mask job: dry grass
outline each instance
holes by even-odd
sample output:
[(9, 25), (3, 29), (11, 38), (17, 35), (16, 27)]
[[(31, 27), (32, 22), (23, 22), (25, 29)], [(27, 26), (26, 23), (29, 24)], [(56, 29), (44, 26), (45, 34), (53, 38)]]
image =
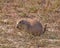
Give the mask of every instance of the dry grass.
[[(0, 0), (0, 48), (41, 48), (39, 47), (43, 48), (41, 47), (46, 48), (53, 48), (51, 47), (56, 48), (60, 48), (60, 0)], [(18, 20), (22, 18), (20, 17), (25, 17), (26, 16), (34, 16), (38, 19), (39, 19), (43, 26), (46, 24), (47, 24), (47, 30), (43, 35), (39, 36), (34, 36), (22, 31), (22, 32), (17, 29), (16, 26)]]

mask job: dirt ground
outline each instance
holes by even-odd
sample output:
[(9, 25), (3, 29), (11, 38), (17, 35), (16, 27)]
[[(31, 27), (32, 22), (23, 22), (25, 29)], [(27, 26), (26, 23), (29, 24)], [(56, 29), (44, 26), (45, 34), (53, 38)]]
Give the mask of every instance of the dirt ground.
[[(60, 0), (0, 0), (0, 48), (60, 48)], [(34, 36), (25, 32), (21, 31), (16, 28), (17, 22), (22, 18), (24, 18), (28, 16), (33, 17), (34, 19), (34, 17), (38, 19), (42, 24), (44, 26), (46, 23), (47, 25), (47, 29), (44, 34), (43, 34), (40, 36)]]

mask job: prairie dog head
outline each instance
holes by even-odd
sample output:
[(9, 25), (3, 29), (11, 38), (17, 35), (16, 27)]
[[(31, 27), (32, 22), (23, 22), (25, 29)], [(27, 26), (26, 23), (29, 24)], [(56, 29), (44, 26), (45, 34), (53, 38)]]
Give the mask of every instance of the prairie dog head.
[(17, 24), (17, 28), (19, 28), (21, 30), (27, 30), (30, 23), (24, 20), (22, 20)]

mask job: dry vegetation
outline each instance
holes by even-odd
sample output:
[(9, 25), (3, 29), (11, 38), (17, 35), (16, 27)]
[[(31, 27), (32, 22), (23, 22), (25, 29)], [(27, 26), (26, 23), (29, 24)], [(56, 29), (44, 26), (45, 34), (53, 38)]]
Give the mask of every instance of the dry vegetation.
[[(60, 48), (60, 0), (0, 0), (0, 48), (41, 48), (39, 47), (43, 48), (41, 47), (46, 48), (53, 48), (51, 47), (56, 48)], [(16, 27), (17, 21), (23, 17), (27, 17), (25, 16), (34, 16), (38, 19), (39, 19), (43, 26), (46, 24), (47, 24), (47, 30), (43, 35), (39, 36), (34, 36), (22, 31), (19, 31)]]

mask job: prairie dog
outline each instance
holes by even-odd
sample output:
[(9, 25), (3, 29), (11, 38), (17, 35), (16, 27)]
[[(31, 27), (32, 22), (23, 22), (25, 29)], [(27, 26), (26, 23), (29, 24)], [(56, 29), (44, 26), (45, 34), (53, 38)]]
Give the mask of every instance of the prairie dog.
[(34, 19), (28, 19), (30, 18), (26, 19), (23, 19), (18, 22), (17, 27), (17, 28), (21, 30), (25, 30), (25, 31), (30, 33), (34, 35), (38, 35), (38, 36), (42, 34), (43, 32), (44, 34), (45, 28), (44, 29), (42, 25), (38, 20)]

